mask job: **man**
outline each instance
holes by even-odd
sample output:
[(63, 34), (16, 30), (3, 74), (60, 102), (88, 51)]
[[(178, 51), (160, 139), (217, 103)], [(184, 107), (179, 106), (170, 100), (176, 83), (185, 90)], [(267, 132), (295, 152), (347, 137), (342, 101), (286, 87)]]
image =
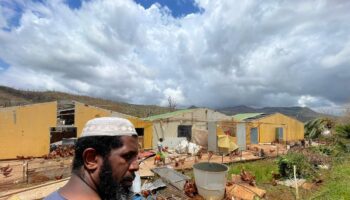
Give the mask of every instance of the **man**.
[(134, 127), (128, 120), (119, 118), (107, 117), (98, 118), (88, 121), (83, 130), (81, 135), (76, 144), (71, 177), (67, 184), (46, 198), (46, 200), (59, 200), (66, 199), (73, 200), (77, 199), (96, 200), (104, 199), (102, 200), (124, 199), (128, 198), (129, 193), (129, 187), (123, 187), (121, 183), (128, 184), (133, 181), (136, 171), (140, 168), (137, 161), (138, 149), (138, 143), (137, 134)]

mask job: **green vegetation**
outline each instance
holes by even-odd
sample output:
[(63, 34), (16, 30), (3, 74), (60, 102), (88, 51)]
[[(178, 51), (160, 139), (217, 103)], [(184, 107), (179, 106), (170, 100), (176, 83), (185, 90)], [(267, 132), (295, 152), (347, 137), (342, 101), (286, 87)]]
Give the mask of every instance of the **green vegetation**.
[(350, 123), (346, 124), (343, 124), (337, 125), (335, 129), (338, 135), (343, 138), (348, 139), (350, 139)]
[(262, 160), (253, 162), (241, 163), (237, 163), (231, 164), (229, 171), (229, 174), (240, 174), (241, 170), (243, 169), (248, 171), (253, 174), (256, 178), (256, 180), (257, 184), (261, 183), (266, 183), (271, 182), (272, 178), (272, 174), (278, 172), (278, 168), (274, 160), (270, 159), (265, 159), (267, 160)]
[[(317, 169), (317, 179), (323, 181), (320, 185), (316, 185), (310, 190), (306, 190), (300, 187), (299, 190), (300, 199), (327, 200), (349, 199), (350, 195), (350, 187), (348, 186), (350, 182), (350, 154), (346, 154), (341, 157), (342, 162), (333, 162), (331, 169)], [(278, 158), (276, 159), (268, 159), (251, 162), (231, 164), (229, 174), (239, 174), (242, 169), (244, 169), (256, 176), (256, 182), (258, 187), (267, 190), (267, 199), (272, 199), (295, 200), (295, 189), (280, 185), (274, 186), (271, 183), (273, 179), (272, 174), (278, 172), (278, 160), (282, 158)], [(304, 163), (306, 158), (301, 158), (297, 156), (294, 159), (294, 155), (298, 153), (294, 153), (290, 158), (297, 160), (301, 159)], [(312, 183), (313, 178), (308, 181)]]
[(343, 162), (340, 163), (336, 163), (331, 170), (322, 170), (323, 175), (324, 183), (315, 194), (311, 195), (310, 199), (330, 200), (334, 199), (335, 200), (342, 200), (349, 199), (350, 197), (350, 189), (349, 185), (350, 181), (350, 157), (349, 155), (347, 156), (342, 158)]
[(315, 176), (315, 172), (313, 168), (312, 163), (309, 162), (308, 158), (304, 155), (300, 153), (292, 152), (291, 152), (286, 155), (279, 157), (277, 160), (278, 169), (279, 173), (282, 177), (289, 178), (289, 179), (294, 177), (294, 171), (293, 167), (295, 164), (296, 168), (296, 176), (299, 178), (309, 178)]
[(323, 131), (331, 129), (334, 125), (334, 123), (331, 119), (327, 118), (316, 118), (316, 119), (308, 121), (309, 122), (305, 123), (305, 138), (311, 139), (315, 139), (320, 137)]

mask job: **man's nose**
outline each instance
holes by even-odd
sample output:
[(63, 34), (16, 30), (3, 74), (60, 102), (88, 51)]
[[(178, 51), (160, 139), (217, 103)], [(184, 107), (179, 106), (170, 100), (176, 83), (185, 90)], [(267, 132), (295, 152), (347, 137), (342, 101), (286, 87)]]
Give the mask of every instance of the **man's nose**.
[(135, 159), (131, 164), (129, 168), (130, 171), (138, 171), (139, 169), (139, 163), (137, 159)]

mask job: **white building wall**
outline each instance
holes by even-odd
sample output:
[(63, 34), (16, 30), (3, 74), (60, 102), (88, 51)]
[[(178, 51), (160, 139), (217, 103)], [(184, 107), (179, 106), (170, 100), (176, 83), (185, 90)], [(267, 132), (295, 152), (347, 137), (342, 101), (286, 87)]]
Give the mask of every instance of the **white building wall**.
[(179, 125), (192, 125), (192, 130), (195, 129), (208, 130), (208, 121), (218, 121), (231, 119), (231, 117), (221, 113), (208, 109), (199, 108), (201, 109), (196, 109), (192, 112), (188, 112), (177, 115), (167, 119), (157, 120), (153, 121), (153, 147), (156, 148), (158, 140), (161, 136), (165, 140), (177, 139), (177, 130)]

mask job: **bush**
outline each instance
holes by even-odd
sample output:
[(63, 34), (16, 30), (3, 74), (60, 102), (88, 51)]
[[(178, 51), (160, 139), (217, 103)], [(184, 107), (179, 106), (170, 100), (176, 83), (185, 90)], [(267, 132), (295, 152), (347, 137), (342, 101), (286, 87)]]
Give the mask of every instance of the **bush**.
[(342, 125), (337, 125), (336, 127), (336, 131), (339, 136), (344, 138), (346, 139), (350, 139), (350, 124), (344, 124)]
[(316, 174), (312, 166), (309, 162), (307, 158), (302, 154), (297, 153), (293, 152), (291, 152), (287, 154), (278, 158), (277, 162), (280, 175), (285, 178), (292, 178), (294, 177), (294, 173), (293, 166), (296, 165), (296, 176), (299, 178), (307, 178), (312, 177)]

